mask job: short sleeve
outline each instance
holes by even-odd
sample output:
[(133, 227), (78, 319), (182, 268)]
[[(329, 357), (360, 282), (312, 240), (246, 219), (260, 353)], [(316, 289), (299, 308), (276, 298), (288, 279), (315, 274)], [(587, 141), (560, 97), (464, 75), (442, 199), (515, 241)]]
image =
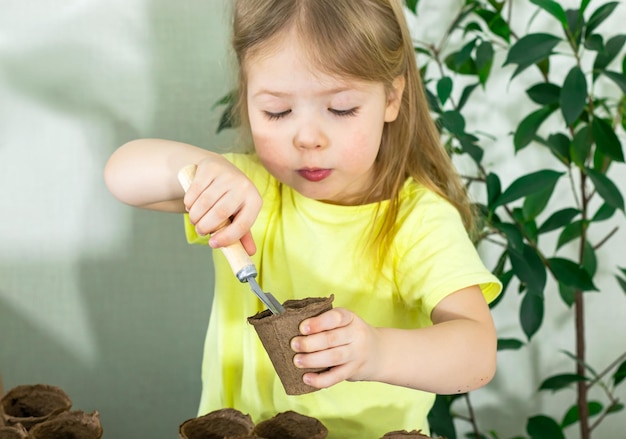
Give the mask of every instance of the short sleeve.
[(468, 236), (458, 211), (450, 204), (430, 191), (426, 191), (406, 217), (399, 232), (398, 241), (403, 244), (398, 253), (397, 268), (399, 288), (404, 299), (410, 303), (420, 303), (423, 310), (429, 316), (438, 303), (449, 294), (473, 285), (479, 285), (488, 304), (494, 300), (500, 292), (502, 287), (500, 282), (484, 265), (475, 247)]

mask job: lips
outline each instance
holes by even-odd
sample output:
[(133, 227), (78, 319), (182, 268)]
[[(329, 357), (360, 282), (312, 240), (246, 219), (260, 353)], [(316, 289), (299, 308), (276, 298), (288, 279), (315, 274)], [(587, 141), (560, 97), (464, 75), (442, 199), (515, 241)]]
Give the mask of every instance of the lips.
[(323, 180), (327, 178), (332, 173), (331, 169), (308, 168), (304, 168), (297, 171), (300, 176), (309, 181), (314, 182), (318, 182)]

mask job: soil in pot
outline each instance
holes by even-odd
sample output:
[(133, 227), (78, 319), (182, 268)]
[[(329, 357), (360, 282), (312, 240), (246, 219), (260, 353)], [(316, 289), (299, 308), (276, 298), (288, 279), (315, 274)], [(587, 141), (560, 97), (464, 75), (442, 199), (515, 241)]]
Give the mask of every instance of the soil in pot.
[(182, 439), (222, 439), (239, 436), (244, 437), (251, 434), (254, 428), (254, 424), (250, 416), (232, 408), (224, 408), (199, 417), (190, 419), (182, 423), (179, 427), (179, 437)]
[(29, 431), (33, 426), (70, 409), (72, 404), (71, 400), (65, 392), (60, 388), (55, 386), (43, 384), (35, 384), (33, 385), (22, 385), (12, 388), (0, 401), (0, 416), (2, 416), (6, 425), (10, 426), (18, 424), (22, 424)]
[(88, 413), (77, 410), (62, 413), (34, 426), (30, 431), (30, 439), (101, 439), (103, 432), (98, 412)]
[(268, 419), (257, 424), (254, 430), (255, 434), (263, 438), (280, 439), (325, 439), (328, 434), (328, 430), (318, 419), (300, 414), (293, 411), (287, 411), (278, 414), (272, 418)]

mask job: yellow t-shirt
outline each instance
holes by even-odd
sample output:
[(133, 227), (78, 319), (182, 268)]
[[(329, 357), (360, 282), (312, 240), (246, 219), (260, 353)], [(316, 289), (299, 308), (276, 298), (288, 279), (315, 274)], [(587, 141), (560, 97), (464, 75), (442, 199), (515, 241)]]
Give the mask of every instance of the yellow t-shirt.
[[(262, 166), (255, 156), (228, 153), (227, 158), (247, 174), (262, 194), (264, 205), (251, 231), (258, 249), (253, 258), (259, 273), (257, 279), (264, 290), (273, 293), (280, 302), (294, 298), (335, 296), (334, 307), (346, 307), (374, 326), (410, 328), (431, 326), (430, 314), (439, 301), (449, 294), (468, 286), (479, 284), (487, 301), (493, 300), (500, 292), (501, 284), (484, 266), (466, 233), (458, 213), (450, 204), (413, 180), (407, 180), (402, 190), (397, 234), (381, 272), (375, 273), (365, 255), (363, 244), (369, 235), (376, 204), (349, 206), (332, 205), (307, 198), (275, 180)], [(215, 292), (205, 344), (202, 373), (203, 386), (199, 415), (230, 406), (250, 415), (256, 423), (290, 409), (320, 419), (329, 430), (328, 438), (378, 438), (388, 431), (422, 429), (428, 432), (427, 415), (434, 401), (434, 394), (376, 382), (342, 382), (330, 388), (299, 396), (290, 396), (286, 394), (253, 327), (247, 323), (247, 318), (264, 309), (262, 303), (250, 292), (248, 284), (242, 284), (236, 279), (220, 251), (214, 253), (215, 275)], [(186, 232), (189, 243), (206, 243), (208, 238), (198, 236), (186, 218)], [(424, 361), (428, 361), (429, 353), (423, 352)]]

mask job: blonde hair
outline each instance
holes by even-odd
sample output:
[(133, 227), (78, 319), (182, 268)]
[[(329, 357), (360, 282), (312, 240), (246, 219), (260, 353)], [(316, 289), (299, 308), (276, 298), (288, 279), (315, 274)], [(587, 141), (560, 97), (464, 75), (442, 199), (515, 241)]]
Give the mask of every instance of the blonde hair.
[(401, 76), (405, 78), (405, 87), (397, 119), (385, 125), (375, 168), (375, 177), (363, 200), (371, 199), (374, 194), (379, 194), (377, 200), (390, 199), (388, 209), (379, 209), (382, 220), (374, 235), (379, 258), (385, 254), (394, 236), (399, 203), (399, 193), (406, 179), (411, 177), (445, 198), (459, 211), (469, 231), (473, 224), (473, 215), (465, 188), (440, 140), (439, 134), (430, 113), (416, 61), (414, 49), (400, 0), (237, 0), (234, 6), (233, 45), (239, 65), (239, 84), (238, 113), (242, 127), (249, 129), (246, 101), (246, 61), (249, 56), (294, 28), (312, 64), (328, 73), (350, 78), (382, 83), (391, 92), (393, 80)]

